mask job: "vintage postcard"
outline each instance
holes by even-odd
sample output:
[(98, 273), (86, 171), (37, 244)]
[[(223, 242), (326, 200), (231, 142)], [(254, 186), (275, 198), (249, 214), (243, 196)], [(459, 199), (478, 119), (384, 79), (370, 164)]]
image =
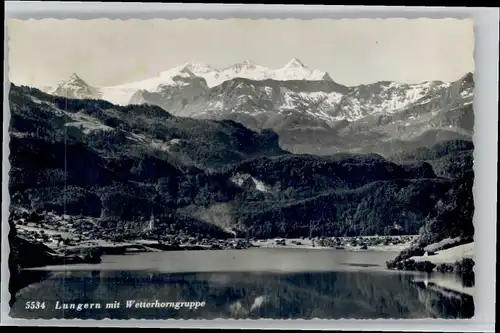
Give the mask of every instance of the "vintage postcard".
[(474, 22), (470, 19), (357, 19), (275, 20), (225, 19), (77, 20), (49, 19), (8, 21), (9, 121), (9, 219), (9, 318), (23, 319), (419, 319), (427, 318), (466, 319), (475, 315), (473, 156), (474, 109)]

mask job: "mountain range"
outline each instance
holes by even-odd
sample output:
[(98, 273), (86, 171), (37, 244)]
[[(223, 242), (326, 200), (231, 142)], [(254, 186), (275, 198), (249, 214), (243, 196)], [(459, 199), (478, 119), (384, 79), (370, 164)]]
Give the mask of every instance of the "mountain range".
[(332, 81), (328, 73), (317, 70), (309, 70), (298, 58), (294, 58), (282, 68), (273, 70), (256, 64), (250, 60), (246, 60), (223, 69), (218, 69), (205, 64), (189, 62), (160, 73), (155, 77), (114, 86), (102, 87), (92, 87), (81, 79), (76, 73), (72, 74), (68, 80), (62, 81), (58, 86), (44, 91), (70, 98), (102, 98), (115, 104), (124, 105), (129, 104), (133, 94), (141, 90), (153, 92), (158, 90), (162, 85), (173, 86), (183, 86), (190, 85), (192, 79), (203, 78), (205, 87), (209, 88), (219, 85), (224, 82), (236, 78), (247, 78), (253, 80), (260, 80), (271, 79), (279, 81), (300, 80), (323, 80)]
[(217, 69), (204, 64), (188, 63), (160, 73), (157, 77), (110, 87), (93, 87), (75, 74), (48, 92), (55, 95), (71, 98), (90, 99), (103, 99), (118, 105), (147, 104), (159, 106), (173, 115), (200, 119), (233, 120), (253, 130), (271, 129), (278, 134), (281, 147), (293, 153), (309, 153), (325, 155), (341, 152), (358, 152), (386, 154), (430, 145), (443, 140), (463, 139), (470, 140), (473, 132), (474, 116), (472, 107), (474, 84), (472, 73), (468, 73), (454, 82), (430, 81), (414, 84), (385, 81), (349, 87), (335, 82), (327, 72), (309, 69), (299, 60), (294, 58), (281, 69), (272, 70), (249, 61), (245, 61), (223, 69)]
[(11, 205), (34, 211), (86, 216), (94, 218), (96, 228), (114, 234), (143, 229), (152, 213), (160, 219), (159, 230), (184, 230), (204, 237), (236, 234), (243, 237), (269, 238), (273, 237), (344, 236), (404, 233), (413, 234), (421, 230), (428, 230), (427, 242), (435, 242), (447, 237), (469, 236), (473, 234), (472, 217), (473, 143), (466, 140), (451, 140), (391, 155), (389, 159), (376, 154), (353, 154), (347, 153), (324, 156), (291, 153), (281, 147), (279, 135), (271, 130), (254, 131), (233, 120), (196, 119), (176, 116), (155, 105), (116, 105), (99, 99), (70, 99), (48, 94), (30, 87), (11, 85), (9, 95), (11, 116), (10, 127), (10, 156), (9, 189)]

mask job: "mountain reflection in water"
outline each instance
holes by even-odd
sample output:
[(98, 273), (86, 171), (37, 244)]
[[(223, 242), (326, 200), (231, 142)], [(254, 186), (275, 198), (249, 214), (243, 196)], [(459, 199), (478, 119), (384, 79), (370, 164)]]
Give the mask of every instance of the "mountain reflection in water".
[[(219, 272), (215, 273), (165, 273), (149, 271), (88, 271), (42, 272), (32, 271), (28, 274), (46, 274), (46, 280), (30, 285), (19, 292), (9, 314), (14, 318), (33, 318), (132, 319), (166, 319), (173, 318), (196, 319), (233, 318), (272, 318), (276, 319), (299, 318), (307, 319), (314, 318), (330, 319), (351, 318), (365, 319), (386, 318), (471, 318), (474, 313), (473, 297), (459, 293), (444, 293), (436, 288), (430, 288), (422, 283), (413, 282), (415, 275), (368, 271), (342, 272), (288, 273)], [(172, 308), (156, 308), (126, 309), (126, 300), (170, 302), (205, 302), (205, 306), (197, 309), (181, 308), (177, 310)], [(55, 309), (56, 301), (67, 303), (103, 303), (102, 309), (89, 309), (80, 311)], [(25, 302), (34, 300), (45, 301), (46, 309), (32, 310), (25, 309)], [(104, 304), (120, 300), (121, 309), (105, 309)]]

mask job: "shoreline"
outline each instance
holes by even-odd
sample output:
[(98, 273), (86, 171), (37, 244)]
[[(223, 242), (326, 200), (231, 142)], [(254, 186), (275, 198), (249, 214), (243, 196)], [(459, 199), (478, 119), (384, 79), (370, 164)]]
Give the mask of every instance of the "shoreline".
[[(25, 280), (24, 275), (28, 276), (37, 271), (50, 273), (61, 270), (72, 271), (81, 269), (82, 265), (100, 265), (102, 256), (114, 255), (123, 256), (143, 253), (164, 252), (182, 252), (192, 250), (204, 251), (213, 249), (209, 246), (191, 245), (171, 247), (171, 245), (158, 243), (158, 241), (145, 239), (138, 239), (125, 242), (112, 242), (104, 240), (87, 241), (77, 245), (65, 247), (66, 256), (77, 256), (88, 251), (96, 251), (100, 252), (99, 261), (83, 261), (63, 263), (56, 263), (40, 266), (22, 267), (17, 274), (21, 280)], [(285, 250), (289, 249), (300, 251), (329, 250), (334, 251), (366, 253), (385, 252), (390, 256), (390, 252), (397, 253), (403, 248), (410, 246), (412, 242), (406, 242), (399, 244), (369, 246), (365, 249), (360, 249), (359, 246), (346, 245), (341, 249), (329, 246), (315, 246), (317, 239), (281, 239), (252, 240), (246, 248), (235, 248), (217, 249), (217, 251), (234, 250), (268, 249)], [(424, 274), (420, 277), (417, 275), (414, 282), (419, 283), (424, 283), (426, 287), (432, 287), (468, 295), (474, 296), (474, 287), (468, 287), (459, 282), (456, 273), (435, 271), (430, 274), (412, 270), (400, 270), (390, 269), (380, 262), (375, 269), (377, 271), (397, 274)], [(468, 243), (460, 246), (438, 251), (434, 255), (428, 256), (411, 257), (416, 261), (429, 261), (444, 262), (442, 258), (447, 258), (447, 262), (451, 262), (465, 253), (472, 257), (473, 244)], [(360, 262), (356, 261), (354, 265), (348, 264), (339, 266), (339, 270), (356, 270), (360, 267), (370, 270), (370, 257), (368, 256)], [(350, 240), (357, 239), (357, 237), (346, 237), (342, 240)], [(228, 244), (237, 244), (239, 240), (233, 239)], [(13, 290), (23, 289), (22, 285)], [(460, 249), (468, 249), (469, 252), (465, 252)], [(26, 281), (28, 285), (34, 282)], [(61, 259), (64, 255), (58, 255)]]
[(397, 252), (409, 247), (418, 236), (416, 235), (335, 237), (316, 237), (255, 239), (251, 238), (228, 238), (222, 239), (207, 237), (203, 238), (190, 236), (185, 234), (164, 234), (161, 239), (147, 235), (117, 241), (107, 238), (102, 238), (98, 235), (93, 236), (85, 231), (81, 235), (74, 230), (63, 229), (56, 230), (49, 228), (44, 228), (32, 224), (30, 225), (17, 225), (16, 228), (19, 236), (30, 242), (40, 243), (46, 246), (51, 250), (63, 254), (76, 254), (82, 251), (97, 250), (103, 254), (117, 254), (135, 252), (173, 251), (192, 250), (209, 250), (244, 249), (253, 247), (274, 248), (313, 249), (340, 249), (348, 251), (382, 251)]
[[(424, 272), (405, 270), (395, 270), (387, 269), (381, 260), (376, 260), (377, 265), (370, 265), (373, 261), (373, 255), (364, 257), (360, 252), (358, 259), (340, 259), (339, 264), (330, 270), (326, 268), (321, 268), (315, 263), (306, 271), (311, 273), (332, 271), (345, 272), (371, 272), (379, 274), (413, 275), (412, 282), (428, 288), (433, 288), (442, 293), (449, 291), (474, 296), (474, 286), (466, 285), (460, 280), (460, 276), (453, 273), (443, 273), (435, 271), (429, 274)], [(143, 257), (147, 262), (151, 256), (141, 257), (142, 253), (134, 252), (129, 259), (123, 259), (112, 258), (104, 259), (103, 263), (92, 264), (56, 265), (50, 265), (42, 267), (34, 267), (22, 269), (20, 273), (20, 279), (25, 281), (26, 277), (66, 272), (79, 271), (100, 271), (104, 272), (120, 270), (127, 271), (139, 271), (148, 270), (157, 271), (153, 268), (146, 268), (141, 262)], [(207, 262), (198, 267), (196, 263), (191, 263), (187, 267), (175, 265), (167, 269), (165, 273), (185, 273), (200, 272), (204, 273), (227, 272), (242, 272), (287, 273), (302, 272), (302, 270), (295, 271), (295, 265), (289, 267), (285, 263), (285, 270), (278, 264), (273, 270), (274, 266), (267, 264), (261, 267), (243, 265), (244, 267), (234, 267), (228, 262), (229, 269), (213, 267)], [(307, 256), (316, 254), (307, 248), (300, 250), (288, 252), (289, 248), (275, 248), (276, 252), (263, 252), (264, 255), (269, 255), (270, 260), (274, 262), (273, 258), (280, 258), (284, 255), (290, 259), (298, 255), (300, 263)], [(229, 260), (238, 260), (235, 258), (247, 258), (246, 254), (238, 255), (239, 251), (231, 251), (219, 250), (206, 258), (210, 263), (215, 258), (220, 258), (219, 254), (226, 253), (223, 257)], [(188, 260), (197, 254), (183, 254), (184, 251), (164, 251), (177, 260)], [(314, 248), (324, 253), (317, 258), (325, 258), (331, 255), (323, 250), (331, 250), (334, 258), (341, 252), (352, 252), (347, 250), (328, 249), (324, 248)], [(257, 250), (260, 248), (250, 248), (243, 252)], [(131, 263), (132, 267), (127, 265), (128, 260), (132, 260), (135, 264)], [(385, 252), (390, 256), (386, 251), (380, 251), (381, 256)], [(261, 249), (269, 249), (269, 247), (261, 247)], [(33, 280), (30, 284), (37, 281)]]
[[(409, 257), (401, 262), (396, 262), (397, 257), (404, 251), (415, 245), (418, 235), (414, 235), (333, 237), (270, 238), (272, 239), (226, 238), (222, 239), (198, 236), (190, 236), (184, 233), (176, 234), (164, 234), (159, 238), (155, 236), (146, 234), (118, 240), (114, 240), (107, 237), (103, 239), (96, 235), (87, 234), (79, 235), (73, 230), (52, 230), (35, 226), (22, 225), (18, 227), (18, 236), (26, 242), (31, 242), (45, 249), (45, 260), (41, 260), (39, 265), (33, 261), (27, 265), (21, 261), (20, 268), (26, 268), (59, 265), (88, 264), (96, 264), (102, 262), (102, 255), (124, 255), (136, 253), (161, 252), (169, 251), (239, 250), (253, 248), (275, 249), (314, 250), (339, 250), (349, 252), (364, 252), (368, 253), (379, 252), (395, 253), (395, 259), (387, 261), (384, 269), (391, 270), (421, 270), (431, 272), (436, 266), (444, 264), (451, 265), (464, 258), (472, 258), (473, 244), (469, 245), (452, 246), (457, 239), (444, 240), (439, 243), (428, 245), (429, 254)], [(443, 245), (452, 245), (450, 249), (441, 250)], [(472, 254), (466, 256), (464, 251), (468, 251)], [(408, 261), (415, 264), (406, 265)], [(422, 250), (419, 254), (424, 254)]]
[[(196, 242), (172, 243), (173, 242), (152, 240), (147, 238), (117, 242), (104, 239), (87, 240), (78, 242), (78, 244), (56, 246), (56, 243), (46, 242), (41, 243), (50, 249), (62, 255), (75, 254), (88, 251), (98, 251), (102, 255), (116, 255), (132, 253), (172, 251), (199, 250), (241, 250), (251, 248), (320, 250), (326, 249), (363, 252), (399, 252), (411, 246), (411, 242), (385, 245), (379, 244), (371, 244), (364, 247), (361, 245), (352, 245), (349, 241), (358, 239), (361, 237), (342, 237), (342, 243), (338, 245), (318, 245), (318, 239), (295, 238), (283, 238), (254, 240), (250, 240), (242, 238), (228, 239), (212, 239), (204, 243)], [(398, 236), (391, 236), (391, 238), (398, 238)], [(364, 239), (369, 238), (365, 235)]]
[[(311, 238), (278, 238), (253, 241), (252, 243), (255, 247), (268, 248), (299, 249), (315, 250), (316, 249), (332, 249), (348, 251), (352, 251), (367, 252), (371, 251), (380, 252), (399, 252), (411, 246), (411, 242), (418, 236), (414, 235), (409, 235), (407, 236), (367, 236), (345, 237), (341, 237), (333, 238), (340, 240), (340, 243), (324, 245), (319, 241), (319, 238), (309, 239)], [(412, 240), (396, 244), (370, 244), (369, 239), (382, 238), (391, 238), (398, 239), (404, 237), (408, 237)], [(352, 245), (353, 240), (360, 244)], [(322, 245), (317, 245), (318, 241)], [(364, 248), (362, 244), (367, 245)], [(329, 240), (330, 238), (323, 238)]]
[(434, 255), (420, 256), (414, 256), (410, 258), (416, 262), (423, 261), (428, 261), (436, 265), (445, 264), (449, 265), (453, 264), (457, 261), (465, 258), (474, 259), (474, 252), (475, 242), (471, 242), (455, 246), (445, 249), (436, 251)]

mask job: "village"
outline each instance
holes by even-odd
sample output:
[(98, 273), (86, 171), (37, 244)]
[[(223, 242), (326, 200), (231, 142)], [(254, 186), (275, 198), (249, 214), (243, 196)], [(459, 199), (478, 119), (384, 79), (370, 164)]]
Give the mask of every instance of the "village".
[(153, 215), (144, 229), (131, 232), (110, 233), (102, 229), (93, 218), (64, 215), (58, 215), (51, 212), (37, 213), (19, 209), (12, 212), (10, 217), (14, 222), (17, 236), (21, 237), (28, 241), (44, 244), (51, 249), (63, 253), (72, 253), (84, 248), (99, 248), (103, 254), (116, 254), (122, 252), (141, 252), (171, 250), (200, 250), (241, 249), (251, 247), (250, 242), (244, 239), (221, 239), (209, 238), (203, 235), (194, 235), (182, 230), (175, 233), (165, 233), (159, 236), (155, 231), (155, 220)]
[(128, 233), (112, 233), (102, 230), (95, 219), (91, 218), (65, 215), (58, 215), (52, 212), (37, 213), (19, 209), (11, 212), (11, 217), (15, 222), (17, 235), (29, 241), (43, 244), (53, 250), (64, 254), (75, 253), (80, 249), (97, 248), (101, 250), (102, 254), (117, 254), (125, 252), (138, 252), (184, 250), (208, 250), (245, 249), (253, 247), (317, 249), (333, 248), (331, 249), (356, 251), (365, 250), (392, 250), (396, 251), (406, 248), (415, 240), (417, 236), (370, 236), (348, 237), (305, 237), (290, 239), (279, 238), (275, 239), (235, 238), (220, 239), (208, 237), (200, 234), (191, 234), (183, 230), (172, 233), (167, 232), (160, 234), (155, 231), (155, 220), (153, 214), (142, 230)]

